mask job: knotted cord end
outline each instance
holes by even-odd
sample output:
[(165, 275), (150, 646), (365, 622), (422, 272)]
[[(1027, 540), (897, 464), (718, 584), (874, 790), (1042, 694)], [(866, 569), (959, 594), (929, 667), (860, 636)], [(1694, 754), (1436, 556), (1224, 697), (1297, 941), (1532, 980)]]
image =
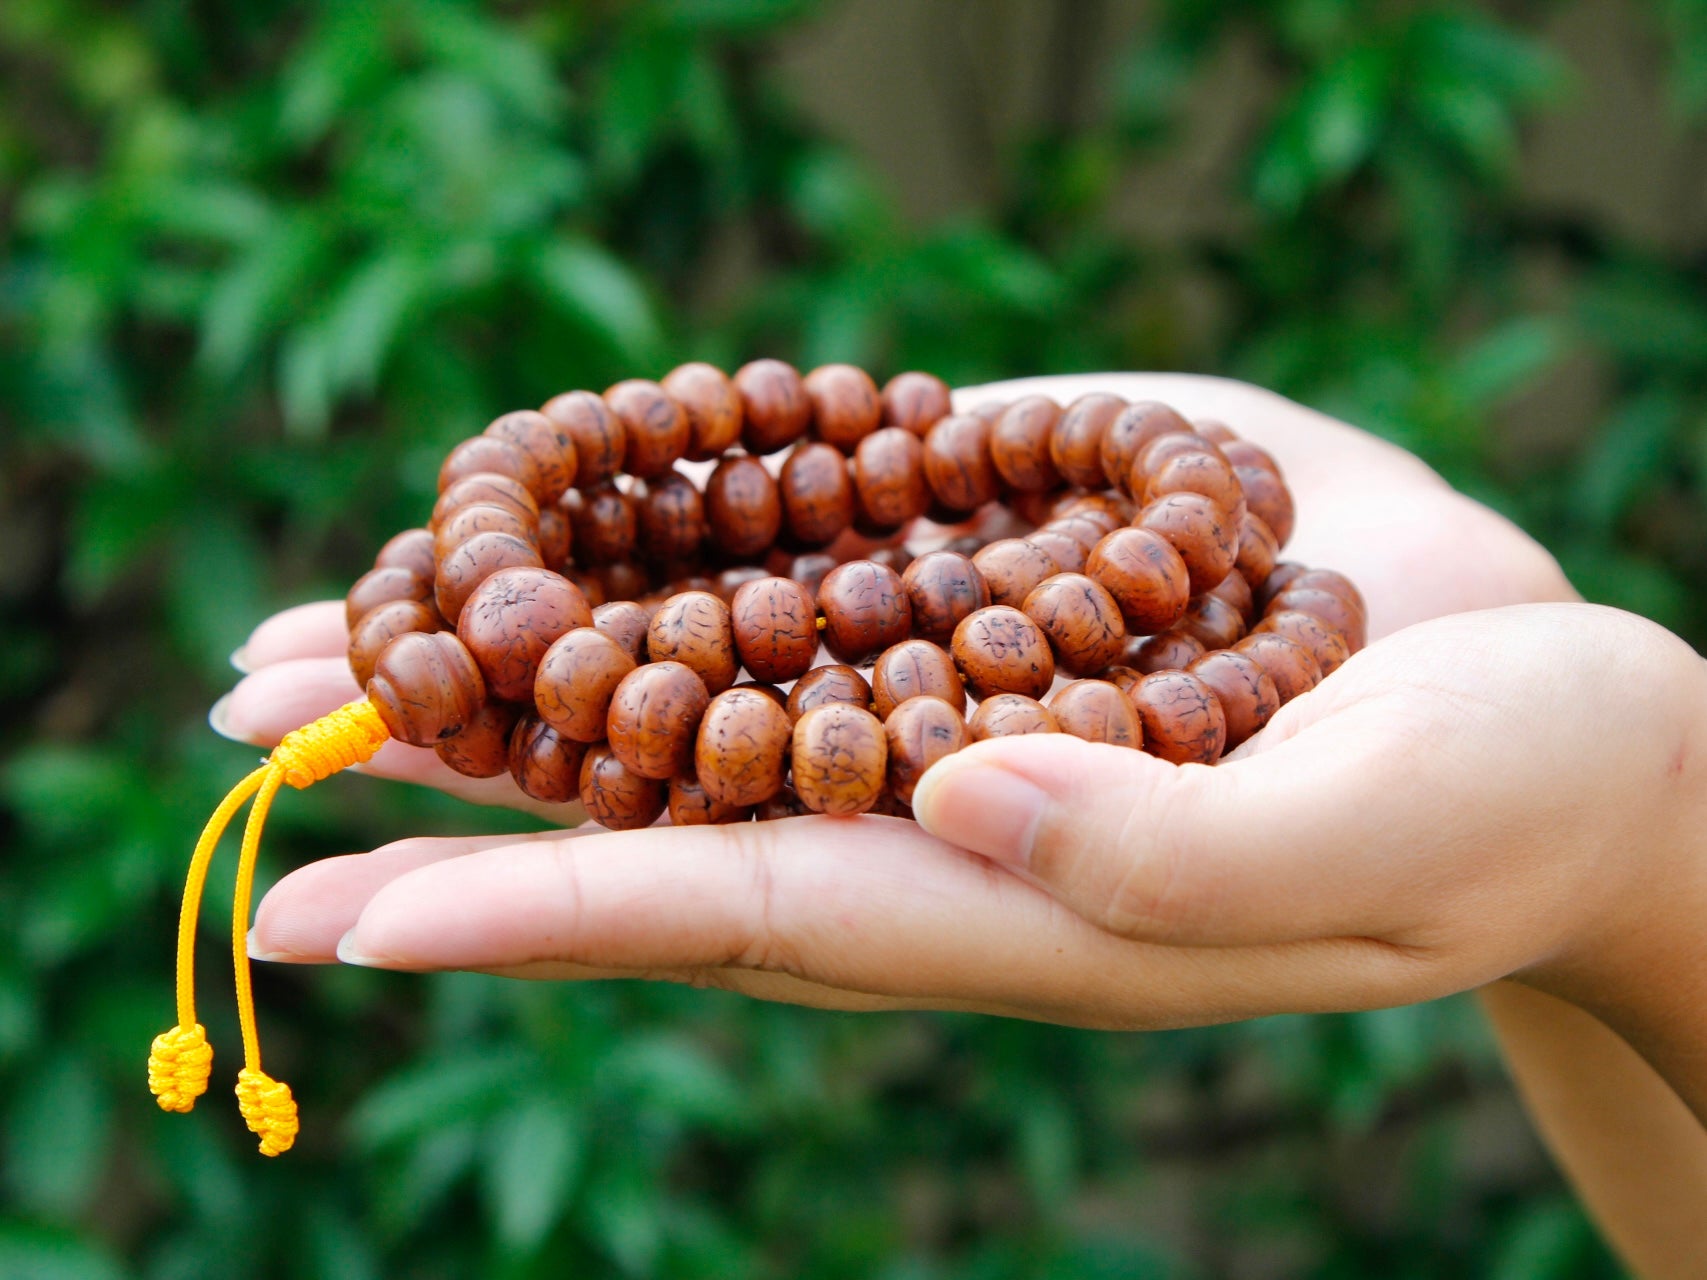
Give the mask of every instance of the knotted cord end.
[(261, 1070), (245, 1068), (239, 1072), (236, 1091), (241, 1112), (249, 1129), (260, 1137), (259, 1151), (270, 1158), (291, 1149), (299, 1130), (297, 1107), (288, 1084), (274, 1079)]
[(149, 1057), (148, 1080), (150, 1090), (163, 1110), (184, 1113), (191, 1111), (197, 1098), (207, 1090), (213, 1054), (203, 1026), (198, 1023), (189, 1028), (179, 1025), (155, 1037)]
[(273, 750), (268, 763), (282, 769), (284, 780), (294, 788), (303, 789), (354, 764), (366, 762), (389, 740), (389, 732), (374, 705), (365, 698), (349, 703), (306, 725), (287, 734)]

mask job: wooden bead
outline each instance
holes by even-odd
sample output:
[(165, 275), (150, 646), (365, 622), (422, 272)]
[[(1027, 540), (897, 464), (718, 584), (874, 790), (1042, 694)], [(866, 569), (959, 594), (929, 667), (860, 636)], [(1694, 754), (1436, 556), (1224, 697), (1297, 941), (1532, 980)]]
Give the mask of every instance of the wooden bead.
[(1225, 600), (1235, 609), (1247, 625), (1255, 619), (1254, 593), (1241, 572), (1235, 567), (1209, 594)]
[(1158, 533), (1173, 545), (1186, 565), (1192, 595), (1208, 591), (1220, 582), (1234, 565), (1237, 549), (1237, 528), (1226, 511), (1208, 498), (1192, 493), (1174, 493), (1146, 505), (1135, 522), (1138, 526)]
[(929, 505), (932, 496), (925, 477), (923, 447), (920, 439), (905, 428), (897, 426), (880, 429), (861, 440), (854, 453), (854, 481), (858, 514), (864, 524), (875, 530), (890, 530), (906, 524), (923, 514)]
[(470, 595), (459, 617), (457, 635), (478, 663), (490, 694), (509, 701), (524, 701), (533, 698), (535, 672), (543, 654), (560, 637), (574, 628), (591, 626), (591, 609), (581, 591), (564, 577), (539, 567), (521, 567), (498, 571), (485, 579)]
[(538, 503), (545, 488), (537, 465), (529, 455), (506, 441), (487, 436), (476, 436), (465, 440), (454, 446), (442, 463), (438, 478), (438, 488), (441, 493), (457, 481), (474, 474), (491, 473), (508, 476), (519, 482)]
[(1327, 591), (1337, 596), (1360, 615), (1367, 620), (1368, 609), (1365, 599), (1357, 587), (1344, 575), (1329, 569), (1305, 569), (1287, 581), (1280, 589), (1303, 588)]
[(953, 661), (947, 652), (937, 644), (921, 639), (910, 639), (890, 647), (881, 654), (874, 665), (871, 684), (875, 714), (885, 721), (896, 706), (910, 699), (925, 696), (939, 698), (959, 711), (964, 710), (966, 700), (964, 687)]
[(871, 562), (890, 569), (899, 574), (903, 574), (912, 562), (913, 558), (910, 552), (903, 545), (892, 545), (873, 548), (865, 558)]
[(733, 557), (756, 557), (769, 549), (776, 540), (782, 524), (782, 510), (778, 486), (762, 464), (750, 456), (733, 455), (723, 459), (708, 478), (705, 495), (706, 511), (712, 539), (722, 552)]
[(951, 655), (974, 696), (981, 699), (1005, 692), (1021, 693), (1037, 699), (1047, 692), (1054, 678), (1055, 662), (1044, 633), (1024, 612), (1007, 606), (993, 605), (969, 615), (957, 627), (952, 640)]
[(1089, 676), (1114, 663), (1124, 651), (1127, 635), (1119, 608), (1111, 595), (1092, 578), (1075, 573), (1062, 573), (1045, 580), (1027, 596), (1021, 611), (1041, 628), (1054, 653), (1056, 666), (1070, 675)]
[(1113, 684), (1098, 679), (1079, 679), (1064, 685), (1051, 696), (1048, 708), (1055, 718), (1060, 731), (1088, 741), (1137, 749), (1143, 745), (1143, 729), (1134, 704), (1128, 696)]
[(925, 477), (935, 499), (949, 510), (958, 513), (969, 513), (1000, 496), (1000, 480), (990, 456), (989, 443), (992, 427), (983, 420), (970, 415), (953, 415), (943, 419), (931, 428), (924, 441), (924, 463)]
[(360, 617), (351, 629), (347, 652), (350, 669), (358, 685), (364, 686), (372, 676), (378, 656), (391, 641), (400, 635), (416, 632), (432, 632), (441, 629), (443, 623), (432, 604), (416, 600), (400, 599), (380, 603)]
[(694, 750), (694, 771), (701, 785), (714, 802), (732, 806), (754, 806), (776, 795), (785, 784), (793, 723), (786, 710), (766, 695), (751, 689), (730, 689), (713, 697), (700, 722)]
[(1145, 674), (1171, 670), (1184, 670), (1208, 651), (1201, 641), (1181, 631), (1169, 629), (1140, 641), (1130, 643), (1121, 663)]
[(1295, 518), (1293, 499), (1288, 487), (1275, 473), (1257, 467), (1235, 467), (1235, 474), (1239, 479), (1249, 510), (1261, 518), (1273, 532), (1278, 547), (1284, 548), (1293, 533)]
[(543, 406), (542, 413), (567, 434), (575, 448), (577, 460), (576, 487), (586, 490), (613, 480), (622, 469), (627, 445), (624, 425), (601, 397), (589, 391), (579, 390), (558, 395)]
[(679, 662), (655, 660), (625, 675), (613, 692), (607, 717), (606, 736), (613, 752), (630, 769), (644, 777), (663, 781), (690, 768), (698, 724), (711, 698), (697, 673)]
[(962, 710), (936, 697), (925, 696), (913, 698), (897, 705), (883, 718), (887, 752), (887, 782), (890, 793), (903, 804), (911, 804), (918, 782), (932, 764), (964, 748), (971, 739)]
[(465, 506), (477, 504), (492, 504), (510, 507), (530, 521), (537, 521), (540, 508), (526, 488), (513, 478), (493, 473), (478, 473), (460, 479), (443, 491), (435, 502), (429, 528), (435, 532), (448, 516)]
[(610, 701), (619, 683), (638, 666), (634, 657), (609, 635), (591, 626), (574, 629), (557, 639), (540, 659), (532, 691), (532, 702), (540, 719), (567, 738), (585, 743), (602, 740), (606, 734)]
[(1244, 615), (1227, 599), (1210, 592), (1194, 598), (1175, 629), (1197, 639), (1207, 651), (1228, 648), (1244, 636), (1247, 629)]
[(627, 379), (608, 388), (603, 397), (610, 410), (622, 423), (625, 439), (623, 470), (639, 479), (650, 479), (667, 473), (684, 454), (690, 441), (691, 429), (686, 412), (658, 383), (644, 379)]
[(1308, 571), (1308, 567), (1298, 562), (1279, 561), (1254, 593), (1255, 606), (1259, 614), (1266, 611), (1267, 606), (1273, 598)]
[(795, 557), (788, 564), (782, 576), (795, 582), (805, 589), (811, 600), (815, 601), (824, 577), (840, 563), (834, 556), (822, 553), (808, 552)]
[(435, 572), (435, 563), (432, 532), (427, 529), (416, 528), (402, 531), (391, 538), (384, 544), (374, 560), (374, 568), (403, 568), (411, 570), (431, 582)]
[(786, 527), (796, 545), (806, 547), (826, 546), (850, 526), (854, 515), (855, 496), (845, 457), (832, 444), (814, 442), (799, 445), (790, 453), (781, 470), (778, 488)]
[(1130, 695), (1143, 726), (1145, 748), (1152, 754), (1176, 764), (1192, 763), (1212, 764), (1219, 759), (1226, 745), (1226, 720), (1220, 704), (1207, 682), (1184, 671), (1166, 671), (1146, 676)]
[(460, 733), (433, 746), (433, 752), (452, 770), (466, 777), (488, 778), (501, 776), (509, 770), (511, 734), (523, 710), (511, 703), (486, 701)]
[(1193, 421), (1193, 429), (1218, 445), (1224, 445), (1235, 441), (1239, 438), (1226, 423), (1216, 419), (1200, 419)]
[(589, 570), (570, 565), (565, 568), (564, 575), (579, 588), (594, 610), (605, 604), (608, 599), (602, 580)]
[(865, 662), (884, 649), (908, 637), (911, 627), (911, 613), (908, 594), (900, 575), (886, 565), (870, 560), (854, 560), (839, 566), (824, 577), (816, 603), (825, 623), (821, 637), (824, 646), (841, 661), (852, 663)]
[(1332, 674), (1350, 655), (1350, 648), (1342, 635), (1313, 615), (1295, 610), (1280, 610), (1266, 614), (1256, 628), (1256, 632), (1272, 632), (1286, 637), (1303, 646), (1317, 663), (1324, 678)]
[(791, 755), (793, 788), (808, 810), (834, 816), (849, 816), (869, 811), (876, 803), (885, 785), (887, 770), (887, 737), (882, 723), (869, 711), (845, 704), (829, 704), (806, 711), (794, 725)]
[(1155, 531), (1127, 526), (1107, 535), (1096, 544), (1087, 559), (1085, 573), (1109, 591), (1132, 632), (1153, 633), (1169, 629), (1183, 617), (1191, 598), (1188, 568), (1171, 543)]
[(770, 800), (756, 807), (754, 814), (759, 821), (772, 821), (786, 818), (804, 816), (811, 812), (801, 801), (791, 786), (785, 786), (783, 790)]
[(975, 742), (990, 738), (1025, 734), (1059, 732), (1059, 726), (1052, 712), (1034, 698), (1019, 694), (1003, 693), (985, 699), (979, 703), (968, 725), (969, 735)]
[(1060, 497), (1051, 512), (1051, 518), (1077, 517), (1091, 520), (1099, 525), (1105, 535), (1129, 524), (1133, 513), (1130, 503), (1123, 498), (1107, 493), (1077, 493), (1070, 491)]
[(1099, 460), (1103, 476), (1093, 488), (1105, 483), (1130, 494), (1130, 477), (1134, 463), (1151, 442), (1163, 435), (1191, 431), (1190, 423), (1170, 407), (1155, 401), (1131, 403), (1112, 419), (1105, 430), (1099, 446)]
[(878, 389), (868, 374), (855, 366), (846, 364), (829, 364), (814, 369), (803, 381), (812, 409), (813, 430), (817, 438), (839, 450), (844, 455), (853, 453), (859, 442), (878, 428), (881, 422), (882, 410)]
[(587, 748), (579, 776), (579, 794), (591, 820), (613, 831), (636, 829), (650, 826), (664, 811), (667, 800), (667, 788), (664, 781), (646, 777), (630, 769), (607, 744), (601, 743)]
[(1211, 441), (1193, 431), (1183, 431), (1160, 436), (1152, 440), (1141, 450), (1128, 478), (1133, 499), (1142, 500), (1152, 474), (1173, 459), (1182, 455), (1207, 453), (1218, 456), (1219, 450)]
[(578, 461), (573, 440), (564, 428), (536, 410), (522, 410), (502, 415), (487, 426), (483, 434), (506, 442), (521, 450), (533, 460), (539, 474), (538, 487), (533, 493), (542, 508), (557, 501), (576, 481)]
[(439, 525), (433, 537), (435, 554), (441, 560), (457, 547), (478, 533), (489, 532), (506, 533), (528, 543), (543, 552), (540, 542), (538, 522), (510, 507), (489, 503), (473, 503), (451, 512)]
[(694, 462), (718, 459), (739, 441), (743, 421), (741, 398), (733, 382), (723, 371), (702, 361), (680, 365), (663, 379), (662, 387), (682, 408), (688, 419), (690, 434), (685, 456)]
[(644, 608), (633, 601), (619, 600), (597, 604), (592, 611), (592, 626), (615, 643), (636, 663), (644, 661), (646, 655), (645, 642), (650, 616)]
[(901, 576), (909, 601), (913, 635), (938, 645), (947, 645), (960, 621), (969, 614), (992, 603), (992, 596), (988, 585), (972, 559), (955, 551), (941, 550), (926, 553), (911, 562)]
[(1249, 441), (1243, 439), (1218, 443), (1223, 455), (1233, 467), (1255, 467), (1268, 471), (1278, 478), (1282, 475), (1277, 462), (1267, 451)]
[(733, 641), (740, 662), (754, 678), (767, 682), (782, 683), (799, 678), (810, 668), (819, 648), (815, 603), (804, 585), (784, 578), (766, 577), (738, 588), (730, 605)]
[(667, 791), (667, 808), (672, 826), (722, 825), (750, 820), (754, 811), (749, 807), (724, 804), (713, 799), (694, 775), (679, 775), (669, 781)]
[(1362, 613), (1333, 592), (1300, 585), (1294, 583), (1274, 597), (1268, 607), (1268, 615), (1289, 610), (1311, 615), (1342, 637), (1349, 653), (1357, 653), (1367, 645), (1367, 624)]
[(587, 750), (586, 744), (563, 736), (532, 714), (524, 714), (515, 725), (510, 741), (508, 766), (510, 774), (524, 794), (543, 803), (567, 803), (578, 799), (580, 791), (580, 773)]
[(1088, 550), (1080, 540), (1067, 533), (1045, 527), (1033, 531), (1025, 540), (1044, 550), (1059, 567), (1061, 572), (1083, 573), (1088, 560)]
[(648, 630), (647, 647), (652, 662), (679, 662), (697, 674), (711, 695), (719, 694), (734, 684), (740, 665), (735, 644), (730, 608), (714, 594), (704, 591), (689, 591), (669, 597), (652, 616)]
[(393, 739), (417, 746), (431, 746), (460, 732), (472, 719), (485, 697), (485, 687), (477, 664), (456, 636), (447, 632), (415, 633), (400, 635), (380, 653), (366, 692)]
[(1275, 681), (1255, 659), (1246, 654), (1224, 649), (1209, 653), (1192, 664), (1187, 670), (1209, 686), (1223, 709), (1226, 722), (1226, 750), (1232, 750), (1258, 732), (1279, 708), (1281, 701)]
[(1104, 522), (1083, 516), (1064, 516), (1051, 519), (1039, 531), (1065, 534), (1078, 542), (1087, 555), (1112, 529), (1106, 526)]
[(1273, 680), (1282, 705), (1319, 684), (1323, 676), (1319, 664), (1305, 647), (1286, 636), (1271, 632), (1255, 632), (1236, 644), (1234, 651), (1248, 656), (1255, 660)]
[(434, 596), (432, 579), (423, 577), (412, 569), (400, 567), (385, 567), (371, 570), (356, 580), (345, 597), (346, 628), (353, 628), (360, 619), (379, 605), (396, 601), (427, 602)]
[(1018, 608), (1032, 589), (1045, 579), (1063, 570), (1045, 549), (1025, 539), (1005, 538), (989, 543), (972, 556), (972, 563), (984, 579), (993, 603)]
[(944, 381), (928, 373), (910, 371), (897, 374), (886, 383), (881, 393), (882, 427), (900, 427), (916, 437), (922, 437), (939, 421), (953, 412), (950, 390)]
[(1108, 427), (1127, 406), (1127, 402), (1120, 397), (1104, 393), (1090, 393), (1069, 404), (1055, 425), (1050, 444), (1052, 461), (1060, 474), (1069, 484), (1088, 489), (1102, 488), (1105, 481), (1101, 459), (1101, 444)]
[(675, 471), (647, 482), (639, 495), (636, 516), (639, 549), (646, 557), (655, 562), (678, 561), (697, 555), (706, 539), (707, 523), (703, 496), (688, 477)]
[(1098, 678), (1108, 683), (1126, 694), (1141, 681), (1146, 673), (1129, 666), (1116, 664), (1105, 669)]
[(1033, 394), (1014, 402), (995, 422), (991, 431), (989, 446), (992, 463), (1003, 480), (1014, 489), (1026, 492), (1049, 491), (1060, 483), (1060, 475), (1050, 455), (1051, 434), (1062, 412), (1060, 406), (1048, 397)]
[(538, 521), (537, 544), (545, 567), (561, 573), (570, 563), (572, 547), (572, 530), (567, 513), (561, 506), (554, 504), (541, 510)]
[(434, 596), (440, 615), (454, 627), (467, 600), (479, 585), (494, 574), (512, 568), (544, 568), (537, 548), (512, 535), (495, 532), (477, 534), (460, 544), (440, 562), (434, 585)]
[(841, 663), (813, 668), (796, 681), (786, 700), (786, 709), (792, 720), (797, 720), (808, 711), (821, 706), (840, 704), (869, 708), (873, 703), (873, 691), (866, 679), (854, 668)]
[(1243, 489), (1233, 469), (1219, 454), (1203, 450), (1192, 450), (1178, 453), (1164, 461), (1146, 476), (1145, 501), (1152, 502), (1173, 493), (1197, 493), (1209, 498), (1224, 510), (1231, 512), (1236, 510), (1244, 497)]
[(1265, 584), (1273, 570), (1279, 554), (1278, 541), (1261, 517), (1248, 509), (1240, 523), (1240, 533), (1235, 566), (1254, 592)]
[(788, 446), (804, 435), (811, 421), (812, 408), (802, 377), (792, 366), (776, 359), (760, 359), (742, 366), (734, 376), (734, 385), (741, 398), (743, 417), (742, 444), (753, 454), (768, 454)]
[(587, 568), (628, 559), (635, 550), (638, 533), (637, 500), (612, 484), (606, 483), (591, 489), (583, 489), (571, 495), (564, 505), (572, 527), (572, 538), (577, 560)]

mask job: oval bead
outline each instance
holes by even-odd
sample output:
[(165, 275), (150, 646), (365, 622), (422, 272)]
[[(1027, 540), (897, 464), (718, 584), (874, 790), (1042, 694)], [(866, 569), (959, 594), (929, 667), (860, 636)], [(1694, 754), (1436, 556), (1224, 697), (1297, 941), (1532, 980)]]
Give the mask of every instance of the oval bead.
[(791, 754), (793, 788), (802, 803), (813, 812), (837, 816), (850, 816), (871, 810), (881, 795), (887, 775), (887, 738), (882, 723), (869, 711), (845, 704), (829, 704), (806, 711), (794, 725)]
[(699, 724), (694, 751), (694, 774), (714, 802), (732, 806), (753, 806), (770, 799), (784, 787), (794, 724), (785, 709), (770, 697), (754, 689), (728, 689), (711, 700)]
[(690, 768), (698, 725), (710, 699), (701, 677), (682, 663), (654, 661), (631, 672), (620, 681), (613, 692), (607, 717), (606, 736), (611, 748), (624, 765), (642, 777), (663, 781)]

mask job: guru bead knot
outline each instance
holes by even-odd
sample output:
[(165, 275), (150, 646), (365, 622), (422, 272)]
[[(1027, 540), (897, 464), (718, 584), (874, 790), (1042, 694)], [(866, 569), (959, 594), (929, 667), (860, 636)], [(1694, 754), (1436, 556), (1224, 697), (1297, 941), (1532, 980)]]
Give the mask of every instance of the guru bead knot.
[(155, 1037), (148, 1062), (148, 1087), (164, 1111), (190, 1112), (197, 1098), (207, 1090), (213, 1054), (204, 1028), (200, 1023), (190, 1027), (177, 1026)]
[(295, 788), (303, 789), (352, 765), (368, 761), (390, 737), (374, 706), (364, 698), (336, 709), (317, 721), (286, 734), (272, 752), (269, 762), (283, 769), (285, 781)]
[(241, 1113), (249, 1129), (260, 1137), (259, 1151), (264, 1155), (276, 1156), (290, 1149), (299, 1130), (297, 1107), (288, 1084), (274, 1079), (262, 1071), (245, 1068), (239, 1072), (236, 1090)]

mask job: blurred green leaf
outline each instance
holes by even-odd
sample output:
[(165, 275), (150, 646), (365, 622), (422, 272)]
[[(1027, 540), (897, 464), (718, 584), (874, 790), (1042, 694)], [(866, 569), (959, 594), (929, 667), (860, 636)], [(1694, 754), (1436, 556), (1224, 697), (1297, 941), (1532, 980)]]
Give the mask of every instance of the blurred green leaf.
[(530, 1252), (539, 1246), (565, 1211), (582, 1159), (585, 1140), (577, 1114), (553, 1098), (535, 1097), (501, 1113), (488, 1125), (485, 1140), (487, 1151), (483, 1166), (485, 1194), (499, 1243), (509, 1250)]
[(17, 1083), (6, 1112), (4, 1179), (11, 1202), (21, 1209), (48, 1218), (66, 1220), (89, 1206), (110, 1156), (109, 1102), (99, 1082), (81, 1058), (63, 1051), (39, 1065), (35, 1073)]

